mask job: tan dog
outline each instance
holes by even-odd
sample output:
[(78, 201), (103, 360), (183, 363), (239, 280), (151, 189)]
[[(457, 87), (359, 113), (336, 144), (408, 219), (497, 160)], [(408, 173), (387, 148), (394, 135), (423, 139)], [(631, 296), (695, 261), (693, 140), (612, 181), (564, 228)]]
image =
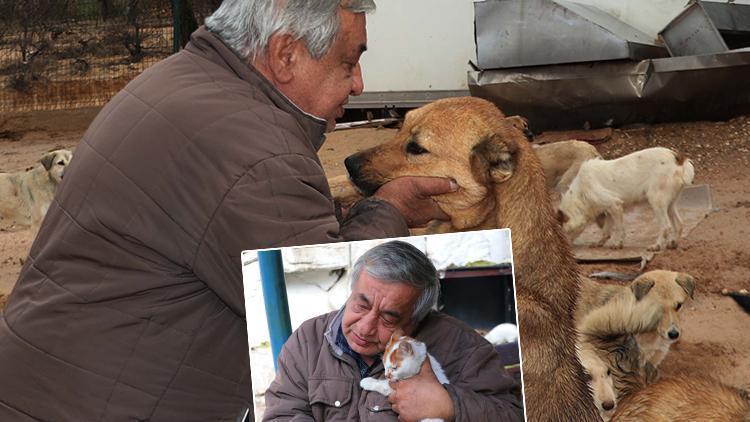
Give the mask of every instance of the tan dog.
[(692, 298), (695, 286), (695, 279), (688, 274), (662, 270), (654, 270), (643, 274), (634, 280), (629, 287), (599, 283), (589, 279), (582, 278), (580, 294), (576, 309), (575, 316), (578, 326), (586, 315), (605, 304), (614, 297), (631, 293), (638, 301), (642, 299), (655, 302), (662, 310), (662, 316), (654, 330), (642, 333), (635, 336), (642, 353), (641, 366), (648, 362), (654, 367), (658, 367), (666, 355), (672, 343), (676, 342), (680, 335), (679, 312), (686, 301)]
[(528, 419), (536, 421), (598, 421), (599, 417), (586, 384), (583, 371), (575, 351), (576, 338), (573, 315), (578, 289), (578, 272), (567, 242), (556, 219), (546, 186), (542, 166), (522, 130), (506, 119), (492, 103), (476, 98), (452, 98), (437, 101), (407, 113), (403, 126), (391, 141), (347, 158), (346, 165), (352, 180), (364, 193), (371, 194), (387, 181), (403, 176), (429, 176), (453, 178), (460, 187), (458, 191), (434, 198), (451, 220), (439, 228), (444, 231), (460, 231), (490, 228), (509, 227), (512, 231), (515, 275), (523, 367), (524, 390)]
[(624, 398), (621, 402), (612, 418), (612, 421), (623, 422), (661, 422), (684, 421), (718, 422), (733, 421), (743, 422), (750, 421), (750, 403), (747, 392), (724, 384), (719, 381), (710, 379), (698, 379), (685, 376), (679, 376), (662, 379)]
[(595, 147), (586, 142), (574, 140), (568, 140), (541, 145), (535, 149), (535, 151), (541, 162), (545, 172), (546, 182), (548, 188), (553, 189), (562, 194), (566, 192), (577, 174), (582, 163), (587, 160), (601, 157)]
[(12, 173), (0, 173), (0, 217), (13, 223), (38, 228), (53, 198), (58, 183), (62, 180), (65, 169), (72, 157), (71, 151), (61, 149), (46, 153), (38, 161), (42, 164), (28, 171)]
[(684, 303), (693, 297), (695, 286), (695, 279), (687, 274), (661, 270), (646, 272), (634, 281), (634, 283), (645, 278), (656, 282), (650, 294), (659, 300), (664, 312), (656, 330), (651, 332), (639, 334), (635, 336), (642, 353), (641, 365), (647, 362), (657, 368), (665, 357), (671, 345), (679, 339), (681, 332), (679, 317), (679, 312), (682, 308)]
[[(604, 422), (610, 420), (619, 399), (624, 395), (643, 385), (625, 385), (622, 380), (629, 379), (619, 374), (635, 372), (639, 374), (647, 372), (640, 364), (640, 354), (634, 335), (655, 330), (662, 317), (663, 309), (657, 300), (642, 300), (654, 285), (652, 281), (633, 285), (633, 289), (621, 288), (617, 291), (606, 289), (607, 294), (613, 293), (606, 302), (583, 316), (578, 322), (577, 326), (579, 333), (577, 346), (580, 360), (589, 377), (588, 381), (594, 401)], [(629, 355), (624, 356), (616, 354), (627, 349), (621, 345), (631, 343)], [(656, 375), (655, 369), (648, 364), (648, 371)], [(611, 358), (614, 354), (620, 361), (613, 363)], [(634, 380), (641, 381), (640, 375)]]
[(723, 384), (715, 380), (679, 376), (659, 379), (658, 371), (648, 363), (642, 367), (640, 349), (632, 334), (640, 331), (653, 329), (661, 319), (662, 308), (650, 306), (647, 300), (635, 301), (623, 294), (587, 315), (579, 326), (582, 341), (592, 347), (599, 362), (609, 368), (617, 396), (619, 400), (610, 420), (619, 422), (716, 421), (750, 421), (750, 403), (746, 392)]

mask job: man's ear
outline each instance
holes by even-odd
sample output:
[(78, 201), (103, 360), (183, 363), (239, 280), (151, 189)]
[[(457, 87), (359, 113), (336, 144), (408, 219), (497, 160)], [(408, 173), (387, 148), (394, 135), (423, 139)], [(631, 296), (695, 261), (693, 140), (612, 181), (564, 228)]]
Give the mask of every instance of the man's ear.
[(509, 148), (508, 144), (504, 142), (498, 134), (491, 134), (483, 139), (471, 150), (470, 163), (473, 176), (479, 182), (486, 185), (504, 182), (512, 176), (515, 164), (514, 159), (515, 148)]
[(264, 60), (267, 67), (274, 81), (283, 84), (288, 83), (294, 78), (294, 68), (299, 58), (299, 48), (304, 46), (299, 44), (304, 41), (296, 39), (292, 35), (285, 33), (278, 33), (271, 36), (268, 43)]

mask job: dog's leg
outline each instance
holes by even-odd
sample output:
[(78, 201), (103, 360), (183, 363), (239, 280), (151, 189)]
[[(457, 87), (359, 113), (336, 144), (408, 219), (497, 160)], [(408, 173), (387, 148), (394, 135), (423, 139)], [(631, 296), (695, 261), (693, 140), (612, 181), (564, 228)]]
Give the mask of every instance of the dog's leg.
[(624, 227), (624, 210), (622, 201), (617, 201), (607, 212), (611, 221), (611, 230), (613, 234), (614, 241), (610, 247), (614, 249), (619, 249), (623, 247), (625, 234)]
[(658, 236), (656, 242), (647, 249), (651, 251), (657, 251), (663, 249), (667, 244), (667, 240), (673, 237), (673, 228), (670, 221), (667, 209), (670, 208), (668, 204), (652, 196), (649, 196), (649, 202), (656, 217), (658, 229)]
[(600, 222), (600, 217), (602, 221), (600, 227), (602, 231), (602, 236), (596, 244), (597, 247), (601, 247), (611, 238), (613, 222), (612, 219), (608, 213), (603, 213), (596, 217), (597, 226)]
[(667, 247), (672, 249), (676, 248), (678, 240), (682, 237), (683, 225), (682, 219), (677, 211), (676, 206), (676, 200), (669, 205), (668, 210), (668, 215), (670, 219), (670, 222), (673, 228), (673, 237), (669, 241)]
[[(670, 346), (668, 343), (666, 346), (662, 345), (662, 347), (655, 350), (654, 352), (648, 360), (655, 369), (659, 366), (666, 356)], [(644, 365), (645, 367), (645, 362)]]

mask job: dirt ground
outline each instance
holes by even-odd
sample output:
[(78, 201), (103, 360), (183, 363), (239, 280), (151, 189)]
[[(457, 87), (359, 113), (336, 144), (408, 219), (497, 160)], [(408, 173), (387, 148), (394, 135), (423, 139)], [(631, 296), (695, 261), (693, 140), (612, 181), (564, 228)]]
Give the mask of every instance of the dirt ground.
[[(750, 289), (750, 154), (750, 115), (725, 122), (692, 122), (615, 129), (610, 140), (596, 146), (606, 158), (613, 158), (636, 150), (658, 145), (675, 149), (692, 158), (696, 168), (696, 182), (710, 185), (715, 209), (675, 249), (658, 254), (645, 269), (665, 269), (690, 273), (698, 280), (695, 299), (682, 310), (682, 338), (673, 348), (661, 367), (663, 374), (685, 373), (702, 377), (716, 377), (731, 385), (750, 387), (750, 336), (747, 335), (750, 319), (732, 300), (721, 294), (722, 289)], [(74, 148), (91, 119), (95, 116), (97, 109), (84, 109), (75, 111), (41, 112), (0, 115), (0, 172), (25, 170), (34, 165), (42, 153), (60, 146)], [(341, 131), (331, 134), (321, 150), (321, 157), (330, 177), (344, 174), (343, 159), (351, 153), (387, 139), (393, 135), (394, 129), (370, 128)], [(27, 228), (6, 226), (0, 226), (0, 306), (12, 288), (33, 239), (33, 233)], [(603, 270), (638, 272), (637, 264), (598, 264), (582, 266), (584, 273)]]

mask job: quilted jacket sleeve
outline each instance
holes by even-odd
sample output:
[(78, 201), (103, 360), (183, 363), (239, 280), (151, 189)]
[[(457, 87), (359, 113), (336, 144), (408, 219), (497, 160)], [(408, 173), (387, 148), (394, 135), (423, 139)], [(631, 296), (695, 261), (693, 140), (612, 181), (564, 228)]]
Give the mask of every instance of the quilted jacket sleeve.
[[(309, 401), (308, 389), (306, 383), (308, 376), (305, 370), (297, 362), (304, 362), (305, 358), (299, 358), (306, 342), (302, 336), (302, 330), (296, 330), (284, 345), (278, 359), (278, 367), (276, 378), (266, 391), (265, 397), (266, 403), (266, 408), (262, 421), (289, 421), (298, 422), (314, 420)], [(292, 355), (296, 355), (299, 359), (292, 359)]]
[(467, 357), (457, 378), (459, 381), (446, 387), (453, 401), (456, 418), (456, 422), (487, 422), (524, 421), (522, 407), (510, 392), (516, 383), (508, 376), (504, 374), (501, 359), (490, 344), (485, 342), (461, 352)]
[(386, 203), (367, 199), (353, 208), (346, 220), (340, 224), (336, 217), (327, 181), (320, 165), (309, 157), (296, 154), (286, 154), (260, 161), (240, 177), (227, 193), (215, 211), (199, 245), (192, 270), (238, 314), (244, 316), (244, 307), (240, 253), (244, 250), (377, 238), (404, 236), (408, 234), (406, 223), (396, 209)]

